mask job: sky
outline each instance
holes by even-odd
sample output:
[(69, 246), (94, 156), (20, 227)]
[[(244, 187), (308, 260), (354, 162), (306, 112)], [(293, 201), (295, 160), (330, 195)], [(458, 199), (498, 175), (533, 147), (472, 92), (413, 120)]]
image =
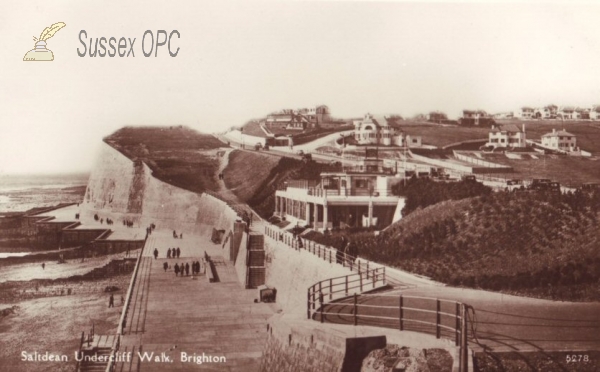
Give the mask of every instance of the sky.
[[(206, 133), (221, 132), (277, 110), (326, 104), (335, 118), (359, 117), (368, 112), (376, 115), (397, 114), (407, 117), (439, 109), (456, 119), (463, 109), (483, 109), (491, 113), (513, 111), (522, 106), (562, 105), (587, 106), (600, 103), (600, 2), (509, 2), (411, 3), (407, 2), (283, 1), (107, 1), (101, 2), (3, 0), (0, 15), (0, 174), (90, 172), (103, 137), (126, 125), (185, 125)], [(87, 32), (86, 48), (98, 38), (134, 38), (134, 57), (81, 57), (80, 30)], [(23, 58), (46, 27), (58, 22), (67, 24), (46, 42), (54, 54), (53, 62), (23, 62)], [(170, 57), (165, 45), (145, 58), (141, 42), (147, 29), (155, 39), (159, 30), (180, 32), (172, 37), (172, 50), (180, 49), (176, 57)], [(146, 52), (151, 44), (147, 33)]]

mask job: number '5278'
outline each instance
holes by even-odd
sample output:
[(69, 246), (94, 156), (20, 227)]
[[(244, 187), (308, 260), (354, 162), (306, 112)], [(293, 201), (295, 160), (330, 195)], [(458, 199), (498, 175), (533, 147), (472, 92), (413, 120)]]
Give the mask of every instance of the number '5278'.
[(573, 354), (574, 355), (566, 355), (566, 362), (569, 363), (585, 362), (589, 362), (589, 357), (588, 355), (578, 354), (577, 355)]

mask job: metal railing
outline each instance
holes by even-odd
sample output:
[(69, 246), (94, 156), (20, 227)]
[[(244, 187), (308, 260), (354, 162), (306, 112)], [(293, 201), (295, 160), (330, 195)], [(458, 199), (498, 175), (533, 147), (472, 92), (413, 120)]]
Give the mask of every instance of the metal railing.
[[(407, 331), (434, 334), (438, 340), (443, 337), (452, 340), (460, 349), (459, 371), (466, 372), (468, 365), (468, 340), (467, 313), (469, 306), (460, 302), (435, 298), (417, 296), (355, 293), (336, 299), (336, 295), (347, 295), (353, 288), (357, 289), (356, 279), (352, 280), (348, 278), (359, 274), (354, 274), (343, 278), (344, 282), (340, 283), (340, 278), (329, 279), (316, 283), (307, 290), (307, 318), (323, 322), (380, 327)], [(345, 281), (355, 284), (346, 284)]]
[(265, 235), (275, 240), (280, 241), (297, 250), (303, 249), (330, 263), (340, 264), (357, 273), (323, 280), (309, 287), (307, 293), (307, 318), (325, 322), (325, 321), (346, 324), (365, 325), (435, 334), (438, 339), (442, 337), (452, 339), (460, 348), (459, 372), (466, 372), (468, 367), (467, 311), (470, 306), (460, 302), (429, 297), (377, 294), (369, 294), (363, 293), (386, 285), (385, 266), (355, 257), (334, 248), (325, 246), (303, 238), (299, 238), (288, 232), (265, 226)]
[[(80, 342), (80, 343), (77, 354), (80, 357), (76, 359), (82, 359), (81, 356), (83, 353), (83, 346), (86, 342), (87, 343), (89, 347), (92, 342), (93, 342), (95, 333), (95, 327), (94, 322), (90, 331), (86, 338), (85, 331), (82, 331)], [(76, 366), (76, 371), (80, 371), (81, 362), (82, 361), (78, 360)]]
[(294, 249), (299, 250), (303, 249), (328, 262), (339, 264), (359, 273), (364, 272), (368, 272), (373, 269), (380, 268), (385, 268), (384, 266), (358, 257), (353, 256), (335, 248), (322, 245), (308, 239), (295, 237), (289, 232), (278, 230), (269, 226), (265, 226), (265, 235), (277, 241), (280, 241)]
[[(134, 271), (131, 278), (130, 283), (119, 322), (117, 330), (117, 334), (111, 350), (110, 358), (106, 368), (105, 372), (110, 372), (114, 371), (115, 366), (116, 354), (120, 347), (120, 343), (123, 330), (126, 326), (127, 319), (129, 307), (133, 293), (133, 289), (135, 286), (145, 247), (145, 243), (139, 253)], [(146, 237), (146, 244), (148, 240), (148, 235)]]
[[(344, 276), (326, 279), (315, 284), (308, 289), (307, 300), (307, 318), (311, 320), (318, 310), (321, 322), (324, 322), (323, 312), (325, 301), (331, 301), (346, 298), (351, 294), (356, 295), (363, 292), (375, 289), (379, 286), (386, 286), (385, 271), (385, 266)], [(317, 303), (319, 306), (317, 311)]]
[(392, 195), (392, 191), (391, 188), (382, 188), (362, 189), (350, 188), (352, 189), (344, 188), (339, 188), (331, 189), (316, 187), (308, 187), (308, 195), (320, 197), (326, 196), (369, 196), (376, 197), (381, 195), (383, 196)]

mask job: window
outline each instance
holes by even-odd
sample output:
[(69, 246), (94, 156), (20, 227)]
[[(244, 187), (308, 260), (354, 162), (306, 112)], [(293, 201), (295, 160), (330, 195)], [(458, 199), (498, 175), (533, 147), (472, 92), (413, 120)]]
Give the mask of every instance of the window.
[(368, 181), (365, 179), (356, 179), (355, 182), (355, 187), (358, 188), (367, 188), (368, 184)]

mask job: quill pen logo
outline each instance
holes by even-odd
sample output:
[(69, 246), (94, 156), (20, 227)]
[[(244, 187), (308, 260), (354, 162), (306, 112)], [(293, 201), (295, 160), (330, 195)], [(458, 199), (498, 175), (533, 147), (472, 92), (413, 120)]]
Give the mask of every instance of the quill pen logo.
[(25, 56), (23, 57), (23, 61), (53, 61), (54, 57), (52, 51), (46, 48), (47, 40), (54, 36), (54, 34), (67, 25), (63, 22), (59, 22), (51, 25), (43, 30), (39, 38), (34, 37), (33, 40), (36, 41), (35, 48), (27, 52)]

